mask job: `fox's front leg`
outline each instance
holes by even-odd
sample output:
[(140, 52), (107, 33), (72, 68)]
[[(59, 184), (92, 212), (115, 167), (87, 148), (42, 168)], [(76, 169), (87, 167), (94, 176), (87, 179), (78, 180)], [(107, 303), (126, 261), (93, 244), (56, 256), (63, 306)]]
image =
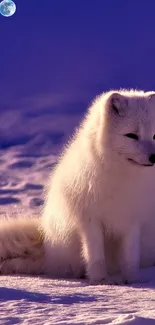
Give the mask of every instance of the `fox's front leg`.
[(121, 248), (120, 257), (120, 267), (122, 276), (125, 283), (131, 283), (138, 282), (140, 281), (139, 276), (140, 255), (140, 230), (139, 226), (136, 225), (132, 227), (122, 236)]
[(83, 255), (86, 266), (86, 269), (87, 275), (89, 279), (90, 284), (96, 285), (97, 284), (109, 284), (113, 283), (108, 276), (105, 257), (104, 239), (104, 235), (102, 226), (98, 220), (89, 219), (89, 223), (85, 224), (82, 224), (82, 235)]

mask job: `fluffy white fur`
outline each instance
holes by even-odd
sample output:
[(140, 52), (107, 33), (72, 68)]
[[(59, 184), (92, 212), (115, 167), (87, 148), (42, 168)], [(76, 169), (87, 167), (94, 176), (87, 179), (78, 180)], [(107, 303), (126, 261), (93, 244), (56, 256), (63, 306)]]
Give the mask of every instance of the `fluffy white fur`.
[[(155, 92), (151, 92), (120, 90), (122, 91), (111, 91), (103, 94), (97, 98), (90, 108), (84, 120), (71, 141), (60, 158), (58, 163), (50, 178), (47, 188), (47, 194), (41, 220), (36, 221), (28, 220), (23, 227), (22, 221), (11, 221), (0, 224), (0, 254), (2, 260), (1, 273), (8, 273), (13, 271), (21, 273), (47, 273), (54, 277), (82, 277), (86, 274), (91, 284), (108, 283), (113, 283), (117, 282), (116, 278), (111, 276), (118, 273), (122, 276), (118, 280), (129, 283), (141, 280), (138, 273), (140, 266), (147, 266), (155, 264), (155, 241), (154, 237), (155, 223), (155, 166), (149, 159), (150, 155), (155, 155), (155, 141), (153, 137), (155, 133)], [(33, 239), (39, 238), (39, 245), (34, 245)], [(131, 133), (137, 136), (137, 139), (131, 138)], [(28, 255), (24, 255), (24, 249), (28, 249)], [(16, 244), (16, 235), (20, 243)]]
[(40, 230), (39, 224), (39, 220), (34, 218), (22, 218), (18, 216), (17, 218), (0, 219), (0, 261), (1, 259), (0, 268), (0, 274), (19, 273), (27, 273), (40, 274), (44, 272), (44, 253), (42, 232)]

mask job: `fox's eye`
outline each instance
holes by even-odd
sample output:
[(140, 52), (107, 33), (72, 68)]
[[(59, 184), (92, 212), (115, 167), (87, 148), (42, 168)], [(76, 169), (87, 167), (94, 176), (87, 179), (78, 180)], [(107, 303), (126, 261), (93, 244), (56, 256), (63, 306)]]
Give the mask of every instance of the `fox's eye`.
[(155, 140), (155, 135), (154, 133), (153, 140)]
[(129, 133), (125, 134), (126, 137), (136, 140), (140, 139), (139, 138), (136, 134), (132, 133)]

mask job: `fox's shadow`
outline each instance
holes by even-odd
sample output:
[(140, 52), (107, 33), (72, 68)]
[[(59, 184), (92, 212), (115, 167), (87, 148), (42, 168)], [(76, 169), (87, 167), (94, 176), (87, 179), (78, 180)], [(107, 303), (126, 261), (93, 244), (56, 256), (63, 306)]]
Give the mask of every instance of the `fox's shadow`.
[(1, 287), (0, 290), (0, 302), (2, 302), (14, 300), (26, 300), (29, 302), (47, 303), (56, 304), (61, 304), (70, 305), (76, 303), (80, 303), (84, 302), (87, 303), (96, 301), (96, 298), (92, 296), (85, 294), (72, 294), (50, 295), (42, 293), (32, 292), (27, 291), (18, 289)]

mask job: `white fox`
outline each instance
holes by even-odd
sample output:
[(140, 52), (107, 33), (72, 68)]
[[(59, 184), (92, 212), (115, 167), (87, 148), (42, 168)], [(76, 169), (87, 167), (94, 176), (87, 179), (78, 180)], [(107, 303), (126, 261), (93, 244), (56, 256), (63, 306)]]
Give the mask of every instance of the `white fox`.
[(0, 227), (0, 270), (1, 274), (15, 273), (48, 274), (54, 277), (78, 278), (87, 276), (91, 284), (104, 284), (117, 282), (114, 275), (118, 273), (122, 282), (132, 283), (140, 280), (139, 275), (139, 267), (148, 266), (155, 264), (155, 134), (155, 92), (147, 92), (132, 90), (117, 90), (104, 93), (95, 100), (72, 140), (62, 154), (57, 165), (53, 171), (47, 187), (45, 202), (41, 218), (37, 219), (18, 219), (1, 220)]

